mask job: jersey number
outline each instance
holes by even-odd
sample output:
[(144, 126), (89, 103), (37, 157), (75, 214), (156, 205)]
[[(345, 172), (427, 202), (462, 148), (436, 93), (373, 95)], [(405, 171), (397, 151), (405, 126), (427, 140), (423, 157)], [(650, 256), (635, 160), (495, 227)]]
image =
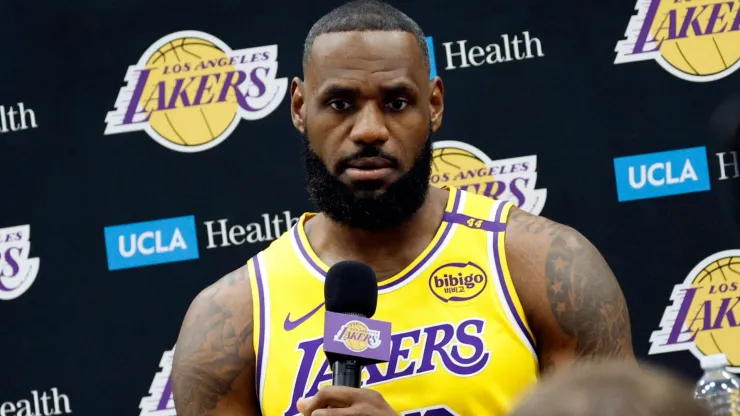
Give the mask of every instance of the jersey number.
[(407, 412), (402, 413), (401, 416), (459, 416), (455, 412), (445, 405), (435, 406), (412, 410)]
[(471, 218), (467, 220), (467, 225), (472, 228), (479, 228), (482, 226), (483, 220)]

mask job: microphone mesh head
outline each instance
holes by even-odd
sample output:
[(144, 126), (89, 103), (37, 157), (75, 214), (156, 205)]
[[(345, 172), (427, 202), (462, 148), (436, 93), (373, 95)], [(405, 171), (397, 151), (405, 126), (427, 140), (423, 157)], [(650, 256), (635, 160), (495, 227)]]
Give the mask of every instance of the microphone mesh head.
[(325, 291), (326, 310), (331, 312), (358, 315), (368, 318), (372, 317), (376, 311), (378, 292), (377, 278), (373, 270), (367, 265), (361, 262), (353, 261), (343, 261), (332, 266), (327, 273), (325, 281)]

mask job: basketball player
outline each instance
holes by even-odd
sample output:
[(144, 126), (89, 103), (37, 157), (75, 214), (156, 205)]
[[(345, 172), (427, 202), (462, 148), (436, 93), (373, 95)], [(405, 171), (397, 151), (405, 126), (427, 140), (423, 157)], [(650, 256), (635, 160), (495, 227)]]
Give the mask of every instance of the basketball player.
[[(304, 214), (296, 226), (252, 259), (197, 295), (186, 315), (177, 343), (173, 366), (174, 398), (178, 416), (407, 415), (503, 415), (541, 372), (567, 366), (573, 359), (611, 356), (633, 362), (629, 317), (620, 287), (599, 252), (576, 230), (517, 209), (514, 205), (451, 187), (441, 189), (429, 186), (432, 150), (431, 135), (442, 125), (444, 87), (439, 77), (429, 80), (429, 56), (422, 31), (414, 21), (393, 7), (372, 0), (346, 4), (321, 18), (308, 33), (304, 48), (304, 78), (291, 81), (292, 122), (304, 138), (309, 195), (319, 212)], [(377, 274), (379, 289), (376, 319), (392, 322), (394, 337), (391, 361), (386, 365), (367, 367), (364, 389), (324, 386), (332, 377), (320, 347), (323, 334), (323, 277), (330, 266), (342, 260), (358, 260), (370, 265)], [(462, 288), (445, 279), (450, 276), (477, 276)]]

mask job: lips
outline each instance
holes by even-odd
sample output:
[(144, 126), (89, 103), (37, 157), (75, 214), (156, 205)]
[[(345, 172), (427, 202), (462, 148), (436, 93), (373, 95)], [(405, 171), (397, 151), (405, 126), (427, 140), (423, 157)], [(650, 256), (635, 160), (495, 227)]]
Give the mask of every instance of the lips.
[(393, 173), (393, 163), (391, 160), (381, 157), (366, 157), (355, 159), (347, 163), (347, 167), (344, 173), (353, 181), (376, 181), (383, 180)]
[(392, 162), (386, 158), (380, 157), (366, 157), (353, 160), (347, 163), (347, 166), (351, 168), (363, 170), (370, 170), (388, 168), (392, 167)]

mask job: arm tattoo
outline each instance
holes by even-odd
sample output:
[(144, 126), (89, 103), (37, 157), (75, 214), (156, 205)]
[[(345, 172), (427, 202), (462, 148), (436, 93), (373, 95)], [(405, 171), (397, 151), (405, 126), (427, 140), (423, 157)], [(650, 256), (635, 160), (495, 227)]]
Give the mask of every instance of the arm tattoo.
[(568, 227), (562, 227), (553, 236), (546, 260), (547, 295), (551, 310), (563, 332), (577, 340), (575, 356), (588, 358), (595, 357), (615, 357), (620, 358), (633, 357), (629, 317), (626, 304), (619, 286), (612, 272), (596, 248), (578, 232)]
[(178, 416), (209, 416), (211, 411), (217, 407), (218, 400), (230, 392), (233, 383), (237, 376), (254, 363), (254, 357), (244, 351), (243, 346), (251, 341), (253, 327), (251, 319), (234, 319), (235, 311), (229, 306), (225, 296), (237, 284), (249, 284), (246, 268), (244, 267), (225, 276), (222, 280), (205, 290), (196, 297), (184, 321), (176, 347), (173, 365), (173, 392)]

